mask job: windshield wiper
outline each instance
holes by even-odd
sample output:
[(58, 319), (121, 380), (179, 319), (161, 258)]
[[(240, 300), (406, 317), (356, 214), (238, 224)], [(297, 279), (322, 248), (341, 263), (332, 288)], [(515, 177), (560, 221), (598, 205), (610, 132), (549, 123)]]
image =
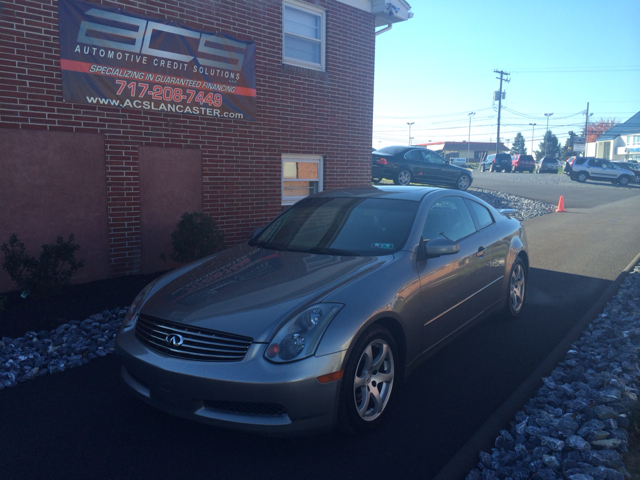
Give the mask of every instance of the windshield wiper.
[(315, 247), (307, 250), (311, 253), (320, 254), (324, 254), (342, 256), (356, 256), (359, 254), (356, 252), (326, 247), (320, 248), (322, 247)]
[(288, 249), (284, 246), (272, 243), (270, 242), (253, 240), (249, 242), (249, 245), (254, 246), (256, 246), (267, 249), (281, 251), (287, 251)]

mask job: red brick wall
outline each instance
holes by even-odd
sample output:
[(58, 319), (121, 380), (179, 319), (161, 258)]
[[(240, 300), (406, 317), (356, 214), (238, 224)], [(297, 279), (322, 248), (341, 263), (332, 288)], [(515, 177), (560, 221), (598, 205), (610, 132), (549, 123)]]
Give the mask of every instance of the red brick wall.
[(256, 41), (257, 121), (226, 119), (204, 119), (193, 115), (150, 112), (62, 102), (56, 0), (3, 0), (0, 12), (0, 129), (45, 129), (51, 131), (99, 134), (104, 136), (108, 199), (110, 269), (112, 275), (138, 273), (140, 269), (140, 212), (138, 147), (198, 148), (202, 151), (203, 209), (216, 220), (225, 233), (228, 246), (244, 241), (254, 229), (265, 224), (281, 211), (281, 153), (324, 154), (324, 189), (369, 184), (374, 62), (374, 21), (372, 15), (332, 0), (318, 0), (308, 2), (326, 9), (327, 40), (325, 73), (282, 65), (282, 3), (278, 0), (216, 0), (132, 0), (91, 2), (159, 18), (167, 18), (196, 29), (227, 32), (240, 39)]

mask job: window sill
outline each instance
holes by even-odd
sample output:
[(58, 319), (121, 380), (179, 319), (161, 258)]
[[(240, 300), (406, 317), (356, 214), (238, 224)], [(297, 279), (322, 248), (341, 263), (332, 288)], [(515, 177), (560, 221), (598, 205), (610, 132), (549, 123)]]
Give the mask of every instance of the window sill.
[(304, 76), (318, 79), (325, 80), (328, 76), (327, 72), (322, 70), (317, 70), (310, 67), (306, 67), (295, 65), (283, 63), (281, 71), (287, 73), (293, 73)]

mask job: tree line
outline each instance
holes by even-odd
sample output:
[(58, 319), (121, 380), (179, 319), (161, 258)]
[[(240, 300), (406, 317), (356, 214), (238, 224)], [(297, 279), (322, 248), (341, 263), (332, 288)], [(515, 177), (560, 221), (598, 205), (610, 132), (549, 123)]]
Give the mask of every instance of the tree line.
[[(577, 136), (585, 137), (585, 130), (583, 126), (579, 135), (571, 131), (568, 132), (569, 136), (563, 145), (561, 145), (556, 135), (550, 130), (546, 132), (543, 139), (538, 145), (538, 149), (532, 153), (537, 161), (546, 156), (551, 156), (556, 157), (562, 161), (571, 156), (575, 155), (572, 148), (573, 142), (573, 138)], [(588, 127), (587, 142), (594, 142), (602, 135), (617, 124), (616, 118), (606, 119), (602, 119), (590, 123)], [(526, 142), (524, 137), (521, 132), (518, 132), (512, 144), (510, 152), (512, 155), (517, 154), (527, 154)]]

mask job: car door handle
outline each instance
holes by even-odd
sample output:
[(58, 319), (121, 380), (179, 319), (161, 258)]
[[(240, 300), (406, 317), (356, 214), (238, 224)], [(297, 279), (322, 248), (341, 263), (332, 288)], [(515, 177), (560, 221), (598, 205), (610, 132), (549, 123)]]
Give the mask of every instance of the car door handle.
[(476, 256), (482, 258), (484, 255), (485, 251), (485, 247), (480, 246), (476, 254)]

